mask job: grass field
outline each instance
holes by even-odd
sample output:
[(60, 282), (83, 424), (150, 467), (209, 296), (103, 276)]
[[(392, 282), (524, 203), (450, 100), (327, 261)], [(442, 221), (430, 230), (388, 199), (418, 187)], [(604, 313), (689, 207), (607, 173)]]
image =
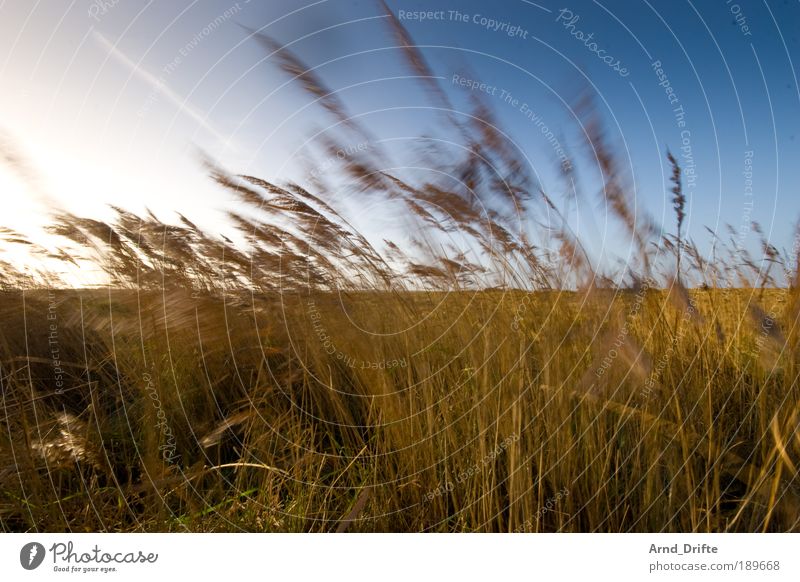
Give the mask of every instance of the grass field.
[[(3, 430), (0, 437), (0, 516), (4, 530), (159, 531), (760, 531), (797, 531), (800, 504), (796, 464), (800, 455), (795, 294), (780, 290), (693, 290), (684, 305), (663, 291), (644, 288), (638, 291), (391, 293), (208, 297), (183, 292), (77, 291), (6, 292), (2, 302)], [(758, 322), (751, 308), (757, 298), (768, 318)], [(63, 389), (53, 391), (56, 368), (63, 370)]]

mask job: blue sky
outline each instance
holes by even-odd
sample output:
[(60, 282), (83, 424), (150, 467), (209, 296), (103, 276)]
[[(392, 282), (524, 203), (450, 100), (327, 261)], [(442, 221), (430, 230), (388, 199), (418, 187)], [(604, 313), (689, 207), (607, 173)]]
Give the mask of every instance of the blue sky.
[[(300, 163), (310, 136), (336, 122), (281, 73), (243, 26), (260, 30), (289, 47), (324, 79), (379, 140), (449, 134), (445, 118), (429, 108), (434, 103), (409, 75), (377, 2), (334, 0), (326, 2), (253, 1), (149, 2), (128, 0), (12, 1), (0, 3), (0, 131), (24, 154), (37, 177), (34, 184), (7, 168), (0, 169), (5, 224), (25, 231), (45, 222), (44, 212), (54, 203), (79, 213), (103, 216), (103, 204), (113, 203), (139, 211), (146, 206), (163, 215), (178, 209), (207, 227), (220, 229), (220, 210), (229, 198), (210, 183), (198, 165), (197, 148), (210, 153), (231, 170), (274, 179), (305, 179), (309, 170)], [(798, 1), (621, 2), (435, 1), (394, 0), (387, 3), (415, 39), (456, 108), (468, 112), (469, 89), (452, 81), (454, 75), (485, 84), (486, 98), (548, 192), (558, 194), (554, 147), (525, 115), (523, 104), (536, 113), (573, 155), (580, 151), (580, 129), (569, 106), (578, 88), (588, 84), (596, 93), (613, 142), (625, 153), (639, 208), (673, 231), (665, 150), (670, 147), (684, 167), (693, 169), (686, 229), (700, 244), (709, 241), (704, 226), (720, 231), (727, 222), (738, 229), (750, 219), (759, 221), (775, 245), (791, 249), (793, 225), (799, 216), (800, 102), (797, 80), (800, 5)], [(577, 231), (596, 247), (624, 257), (627, 247), (620, 227), (601, 202), (596, 174), (588, 162), (580, 176), (584, 197), (570, 218)], [(381, 230), (381, 207), (359, 204), (365, 229)], [(753, 235), (742, 230), (742, 244), (755, 248)], [(395, 161), (408, 163), (410, 157), (397, 145)], [(752, 191), (746, 181), (745, 170), (752, 171)], [(420, 21), (418, 11), (435, 13)]]

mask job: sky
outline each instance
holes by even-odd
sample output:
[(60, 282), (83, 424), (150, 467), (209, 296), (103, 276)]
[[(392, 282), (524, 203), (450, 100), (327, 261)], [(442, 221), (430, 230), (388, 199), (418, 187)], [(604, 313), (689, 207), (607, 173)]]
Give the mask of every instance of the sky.
[[(337, 121), (283, 74), (249, 30), (260, 31), (291, 49), (329, 85), (381, 143), (411, 144), (422, 135), (445, 135), (451, 130), (405, 64), (389, 30), (379, 1), (305, 0), (147, 2), (143, 0), (0, 0), (0, 145), (25, 164), (0, 164), (0, 224), (29, 233), (47, 223), (47, 212), (55, 205), (85, 216), (107, 217), (109, 203), (139, 212), (147, 208), (168, 219), (175, 210), (212, 231), (224, 228), (222, 211), (231, 197), (212, 183), (200, 165), (198, 152), (204, 152), (232, 171), (277, 180), (308, 181), (307, 152)], [(580, 130), (572, 105), (578, 88), (591, 87), (614, 144), (623, 152), (639, 211), (669, 230), (673, 222), (666, 150), (672, 150), (684, 170), (684, 188), (689, 197), (685, 231), (705, 249), (710, 239), (704, 227), (722, 233), (728, 223), (739, 233), (737, 243), (756, 249), (757, 238), (747, 225), (755, 219), (776, 247), (792, 250), (794, 225), (800, 216), (800, 91), (798, 87), (800, 0), (620, 1), (434, 1), (390, 0), (386, 4), (415, 40), (455, 108), (468, 115), (470, 93), (481, 93), (548, 193), (560, 189), (556, 170), (560, 151), (577, 152), (581, 149)], [(625, 256), (631, 250), (598, 194), (598, 177), (588, 164), (580, 183), (585, 195), (570, 213), (570, 223), (597, 255)], [(357, 226), (379, 235), (393, 218), (377, 204), (351, 204)], [(397, 144), (397, 158), (409, 162)], [(549, 140), (541, 125), (553, 130)]]

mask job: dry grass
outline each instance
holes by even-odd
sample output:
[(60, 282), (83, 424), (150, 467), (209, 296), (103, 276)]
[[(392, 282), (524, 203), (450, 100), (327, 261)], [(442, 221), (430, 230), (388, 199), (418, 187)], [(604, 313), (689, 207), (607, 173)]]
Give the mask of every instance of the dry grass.
[[(3, 302), (3, 337), (3, 423), (0, 482), (0, 517), (5, 530), (164, 530), (333, 531), (344, 526), (360, 531), (776, 531), (798, 529), (797, 464), (800, 460), (796, 335), (786, 323), (793, 305), (782, 290), (764, 293), (765, 308), (779, 313), (773, 335), (760, 335), (748, 312), (748, 290), (690, 291), (690, 300), (702, 318), (683, 318), (674, 329), (676, 308), (663, 291), (646, 291), (641, 308), (634, 313), (635, 292), (601, 291), (591, 296), (573, 292), (346, 293), (287, 293), (273, 297), (211, 299), (182, 292), (56, 292), (61, 365), (66, 377), (63, 395), (54, 393), (47, 332), (49, 298), (45, 292), (7, 293)], [(561, 489), (569, 493), (549, 512), (540, 511)], [(157, 410), (163, 410), (169, 432), (162, 429)], [(614, 347), (624, 328), (625, 346)], [(513, 320), (524, 304), (524, 318)]]
[[(383, 170), (388, 153), (375, 146), (346, 157), (312, 193), (300, 185), (231, 174), (210, 159), (204, 162), (213, 181), (237, 198), (228, 215), (236, 236), (205, 232), (183, 215), (173, 223), (119, 209), (110, 224), (57, 211), (50, 230), (65, 241), (54, 249), (39, 248), (11, 229), (0, 230), (3, 245), (28, 245), (34, 257), (102, 267), (109, 280), (105, 289), (66, 290), (52, 271), (27, 272), (0, 262), (0, 389), (0, 524), (5, 531), (800, 531), (800, 426), (797, 255), (779, 251), (762, 236), (762, 259), (715, 235), (710, 259), (682, 231), (685, 204), (677, 162), (670, 156), (678, 233), (665, 236), (634, 204), (618, 157), (589, 99), (578, 101), (588, 159), (603, 175), (599, 193), (637, 249), (622, 275), (596, 265), (555, 202), (535, 181), (485, 103), (475, 102), (473, 116), (442, 113), (461, 137), (463, 154), (454, 158), (429, 142), (425, 156), (446, 178), (424, 182)], [(258, 37), (284, 70), (341, 123), (341, 135), (324, 137), (323, 156), (369, 136), (300, 60), (269, 38)], [(369, 241), (336, 206), (335, 176), (352, 192), (380, 200), (408, 227), (408, 241)], [(440, 106), (448, 102), (401, 24), (388, 20), (405, 60)], [(571, 161), (560, 169), (570, 182), (577, 166)]]

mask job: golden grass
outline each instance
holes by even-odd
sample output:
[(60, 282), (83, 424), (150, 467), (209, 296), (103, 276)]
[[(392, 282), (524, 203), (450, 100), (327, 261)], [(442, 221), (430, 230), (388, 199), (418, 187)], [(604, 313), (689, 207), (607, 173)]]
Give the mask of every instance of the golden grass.
[[(171, 293), (55, 292), (62, 363), (68, 378), (62, 395), (47, 389), (53, 373), (47, 345), (48, 308), (53, 298), (42, 292), (8, 293), (3, 301), (3, 333), (2, 378), (4, 419), (0, 452), (0, 517), (5, 530), (40, 530), (459, 531), (787, 531), (798, 530), (797, 466), (800, 453), (796, 334), (767, 346), (748, 312), (751, 290), (692, 291), (690, 300), (702, 317), (674, 319), (676, 308), (663, 291), (649, 290), (634, 315), (632, 292), (559, 293), (481, 292), (335, 295), (322, 293), (250, 298), (237, 305)], [(766, 291), (764, 308), (780, 314), (775, 323), (786, 333), (794, 329), (793, 303), (784, 291)], [(634, 349), (613, 348), (621, 328)], [(159, 427), (158, 409), (163, 409), (169, 433)], [(524, 301), (524, 317), (513, 319)], [(541, 511), (557, 495), (557, 506)]]

